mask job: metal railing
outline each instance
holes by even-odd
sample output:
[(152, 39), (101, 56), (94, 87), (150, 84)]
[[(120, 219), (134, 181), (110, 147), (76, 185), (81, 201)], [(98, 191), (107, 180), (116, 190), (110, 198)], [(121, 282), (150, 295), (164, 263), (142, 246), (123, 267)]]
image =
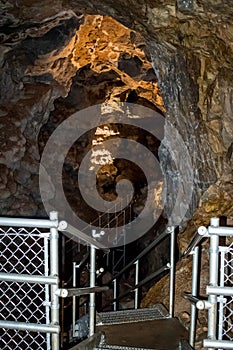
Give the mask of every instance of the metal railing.
[[(113, 299), (110, 304), (107, 304), (104, 309), (112, 304), (113, 305), (113, 309), (115, 312), (118, 308), (118, 303), (121, 299), (134, 292), (134, 308), (137, 309), (139, 305), (139, 288), (159, 276), (166, 271), (170, 271), (170, 292), (169, 311), (170, 317), (173, 317), (174, 311), (174, 289), (175, 267), (175, 228), (173, 227), (169, 227), (149, 245), (118, 273), (117, 273), (108, 284), (110, 287), (113, 282)], [(170, 236), (170, 262), (166, 264), (142, 280), (139, 280), (139, 267), (141, 258), (145, 257), (154, 248), (159, 245), (163, 240)], [(127, 272), (131, 270), (131, 269), (135, 269), (135, 280), (134, 286), (124, 293), (118, 296), (118, 280)]]
[[(196, 236), (199, 236), (199, 239), (195, 238), (192, 242), (192, 249), (187, 248), (186, 254), (193, 254), (192, 294), (185, 293), (184, 297), (188, 299), (192, 303), (191, 310), (190, 341), (190, 345), (194, 347), (195, 341), (196, 314), (198, 309), (201, 310), (205, 309), (208, 310), (208, 338), (204, 340), (203, 345), (210, 350), (217, 349), (233, 349), (233, 261), (233, 241), (223, 246), (219, 246), (219, 237), (233, 237), (233, 227), (219, 227), (219, 218), (212, 218), (211, 223), (208, 229), (204, 227), (200, 227)], [(209, 283), (205, 290), (209, 299), (205, 300), (198, 298), (198, 290), (197, 290), (199, 275), (199, 268), (198, 264), (199, 258), (199, 247), (196, 245), (200, 243), (200, 236), (209, 238), (210, 242), (209, 255)]]
[[(1, 293), (0, 304), (0, 333), (2, 345), (1, 350), (17, 349), (24, 350), (30, 349), (53, 350), (60, 350), (59, 298), (74, 297), (78, 295), (90, 294), (89, 319), (89, 335), (94, 335), (95, 319), (95, 293), (105, 290), (109, 287), (95, 287), (95, 257), (96, 249), (101, 249), (108, 253), (108, 249), (91, 237), (69, 225), (64, 221), (59, 222), (57, 212), (50, 212), (50, 220), (40, 219), (0, 218), (0, 289)], [(80, 240), (91, 246), (90, 263), (90, 288), (73, 288), (69, 289), (59, 288), (59, 256), (58, 247), (59, 231), (66, 232), (71, 236)]]
[[(0, 305), (0, 319), (2, 350), (14, 349), (20, 349), (59, 349), (59, 304), (58, 297), (53, 293), (58, 287), (58, 235), (57, 230), (58, 224), (57, 213), (52, 212), (50, 216), (50, 220), (28, 219), (0, 218), (0, 243), (1, 247), (0, 260), (0, 288), (1, 292)], [(51, 295), (49, 291), (49, 285), (51, 288)], [(32, 331), (37, 333), (31, 334)]]

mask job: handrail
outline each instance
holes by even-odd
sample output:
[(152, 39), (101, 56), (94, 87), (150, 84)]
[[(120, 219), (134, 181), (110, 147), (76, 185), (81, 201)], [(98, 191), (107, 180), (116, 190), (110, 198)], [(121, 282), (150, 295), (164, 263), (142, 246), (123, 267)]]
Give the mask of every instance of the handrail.
[(151, 274), (145, 278), (136, 285), (135, 285), (134, 289), (138, 288), (142, 286), (147, 283), (153, 279), (157, 277), (165, 271), (170, 270), (170, 265), (169, 263), (165, 265), (161, 268)]
[(75, 268), (78, 268), (80, 271), (84, 265), (85, 266), (86, 263), (90, 255), (90, 253), (88, 250), (87, 252), (83, 257), (83, 258), (79, 264), (76, 264), (75, 262)]
[(56, 289), (58, 290), (54, 293), (58, 296), (64, 298), (76, 296), (80, 296), (85, 295), (92, 293), (101, 292), (109, 290), (109, 287), (107, 286), (97, 286), (93, 287), (76, 288), (72, 288), (66, 289), (67, 288)]
[(161, 268), (157, 270), (158, 271), (152, 273), (137, 284), (133, 287), (132, 287), (127, 291), (121, 294), (117, 297), (113, 299), (112, 300), (112, 301), (105, 305), (104, 308), (105, 309), (109, 306), (116, 302), (120, 301), (123, 298), (127, 296), (131, 293), (135, 291), (135, 289), (137, 289), (141, 287), (145, 284), (157, 277), (162, 273), (165, 271), (170, 269), (170, 267), (168, 263)]
[(27, 227), (46, 228), (57, 228), (58, 226), (58, 222), (57, 218), (49, 220), (50, 219), (42, 219), (28, 218), (24, 218), (4, 217), (0, 217), (0, 225), (2, 226), (15, 227)]
[(201, 300), (195, 296), (191, 295), (193, 294), (191, 293), (184, 292), (183, 294), (183, 298), (187, 300), (191, 303), (195, 305)]
[(86, 234), (82, 232), (76, 228), (69, 224), (65, 221), (60, 221), (59, 223), (58, 230), (64, 232), (66, 232), (79, 239), (89, 244), (94, 246), (96, 248), (102, 250), (107, 253), (109, 253), (110, 249), (105, 246)]
[[(114, 311), (118, 310), (117, 309), (117, 301), (118, 301), (132, 292), (136, 293), (134, 294), (134, 306), (136, 310), (138, 307), (138, 292), (139, 288), (158, 276), (163, 272), (170, 269), (170, 282), (169, 311), (170, 317), (173, 317), (174, 309), (174, 290), (175, 264), (174, 260), (175, 250), (175, 227), (171, 226), (166, 228), (166, 230), (141, 252), (129, 263), (118, 273), (114, 276), (108, 284), (109, 285), (113, 284), (114, 291), (113, 295), (113, 299), (111, 302), (104, 306), (103, 310), (110, 305), (113, 304)], [(153, 248), (163, 241), (168, 235), (170, 238), (170, 262), (165, 265), (156, 271), (151, 273), (151, 274), (140, 281), (138, 280), (139, 263), (140, 259), (150, 252), (152, 248)], [(134, 286), (130, 287), (130, 289), (123, 294), (117, 297), (117, 282), (120, 277), (129, 269), (133, 268), (133, 265), (135, 265), (135, 281)]]
[(187, 257), (190, 253), (192, 253), (195, 247), (199, 244), (202, 239), (203, 238), (208, 236), (208, 231), (205, 226), (200, 226), (192, 239), (183, 253), (181, 258)]
[(167, 231), (169, 230), (165, 230), (161, 235), (157, 237), (154, 241), (141, 252), (129, 263), (119, 272), (114, 276), (113, 277), (108, 284), (109, 285), (116, 279), (117, 279), (121, 276), (131, 267), (135, 264), (135, 262), (145, 256), (151, 250), (157, 245), (166, 237), (171, 233)]

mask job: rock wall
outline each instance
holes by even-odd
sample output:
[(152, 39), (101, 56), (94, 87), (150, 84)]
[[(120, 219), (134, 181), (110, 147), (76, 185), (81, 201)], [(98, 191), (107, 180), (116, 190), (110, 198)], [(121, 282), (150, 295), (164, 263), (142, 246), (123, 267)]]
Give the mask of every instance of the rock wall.
[[(232, 67), (232, 7), (223, 1), (215, 2), (205, 0), (201, 1), (142, 1), (118, 2), (90, 1), (86, 4), (81, 1), (49, 1), (42, 8), (39, 1), (10, 1), (0, 3), (3, 15), (1, 21), (1, 99), (2, 103), (1, 112), (3, 122), (2, 127), (7, 129), (11, 136), (6, 135), (6, 140), (2, 141), (1, 160), (4, 177), (2, 181), (3, 195), (9, 203), (3, 205), (2, 211), (6, 205), (12, 207), (13, 203), (9, 199), (9, 193), (14, 193), (15, 187), (10, 185), (14, 171), (20, 168), (19, 163), (24, 158), (29, 157), (38, 159), (38, 155), (25, 155), (25, 146), (31, 142), (24, 136), (25, 132), (32, 138), (36, 137), (43, 118), (46, 119), (56, 97), (66, 95), (70, 87), (72, 77), (76, 72), (71, 60), (71, 53), (77, 39), (76, 30), (84, 20), (83, 13), (89, 13), (109, 15), (143, 35), (146, 41), (159, 82), (166, 110), (167, 130), (165, 144), (172, 147), (173, 138), (169, 130), (169, 123), (180, 133), (190, 154), (194, 171), (194, 186), (192, 199), (184, 221), (192, 217), (192, 213), (198, 205), (201, 196), (209, 186), (217, 183), (215, 197), (221, 200), (226, 188), (228, 192), (232, 182)], [(174, 205), (177, 182), (183, 175), (173, 166), (168, 153), (161, 148), (161, 162), (167, 177), (169, 193), (164, 199), (166, 214), (170, 215)], [(203, 208), (203, 214), (207, 217), (220, 214), (225, 215), (222, 207), (209, 211)], [(29, 174), (27, 169), (23, 169), (24, 173), (20, 175), (21, 182), (28, 182)], [(178, 149), (174, 156), (178, 158), (182, 150)], [(26, 191), (20, 183), (22, 194)], [(10, 140), (17, 134), (17, 141)], [(231, 209), (227, 209), (227, 214), (232, 215)], [(8, 189), (4, 184), (9, 181)], [(227, 197), (232, 198), (230, 193)]]

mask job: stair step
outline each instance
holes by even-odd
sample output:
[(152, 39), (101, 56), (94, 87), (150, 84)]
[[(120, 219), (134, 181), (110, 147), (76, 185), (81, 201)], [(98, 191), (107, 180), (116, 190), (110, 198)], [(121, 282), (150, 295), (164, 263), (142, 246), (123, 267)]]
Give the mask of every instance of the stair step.
[(96, 350), (102, 350), (100, 349), (105, 350), (156, 350), (154, 349), (143, 348), (139, 347), (141, 348), (135, 347), (128, 347), (118, 346), (108, 345), (110, 346), (105, 345), (107, 346), (103, 346), (93, 349)]
[[(112, 345), (102, 345), (98, 347), (96, 347), (92, 350), (156, 350), (154, 349), (133, 347), (127, 347)], [(179, 350), (192, 350), (192, 348), (186, 340), (181, 340), (179, 344)]]
[(188, 332), (180, 323), (176, 318), (161, 318), (160, 319), (148, 320), (133, 322), (114, 324), (107, 324), (97, 327), (98, 331), (102, 333), (103, 335), (99, 344), (95, 349), (130, 350), (156, 350), (192, 350), (188, 343)]
[(109, 312), (103, 312), (98, 314), (100, 320), (97, 324), (97, 327), (101, 325), (109, 325), (127, 323), (138, 322), (152, 320), (160, 319), (169, 318), (169, 314), (165, 307), (161, 304), (156, 304), (154, 307), (150, 308), (138, 309), (128, 310), (124, 310)]

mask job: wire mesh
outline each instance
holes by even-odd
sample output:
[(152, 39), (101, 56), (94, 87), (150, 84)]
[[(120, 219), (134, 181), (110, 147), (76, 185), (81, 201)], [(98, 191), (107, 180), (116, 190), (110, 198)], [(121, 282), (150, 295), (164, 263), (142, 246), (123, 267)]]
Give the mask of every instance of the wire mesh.
[[(221, 339), (226, 340), (233, 340), (233, 295), (231, 296), (224, 296), (223, 301), (223, 308), (221, 314), (222, 314), (220, 318), (220, 329)], [(223, 282), (223, 287), (233, 287), (233, 241), (225, 250), (223, 256), (221, 260), (221, 266), (220, 270), (222, 275), (220, 278)]]
[[(0, 228), (0, 272), (9, 274), (20, 274), (48, 276), (49, 271), (48, 254), (48, 241), (49, 233), (42, 232), (36, 228)], [(49, 324), (49, 291), (47, 285), (28, 283), (25, 279), (24, 283), (0, 281), (0, 289), (1, 293), (0, 304), (0, 317), (2, 320), (42, 324)], [(36, 332), (21, 331), (8, 329), (0, 329), (0, 346), (1, 350), (7, 350), (11, 349), (24, 350), (31, 349), (50, 350), (50, 335)]]

